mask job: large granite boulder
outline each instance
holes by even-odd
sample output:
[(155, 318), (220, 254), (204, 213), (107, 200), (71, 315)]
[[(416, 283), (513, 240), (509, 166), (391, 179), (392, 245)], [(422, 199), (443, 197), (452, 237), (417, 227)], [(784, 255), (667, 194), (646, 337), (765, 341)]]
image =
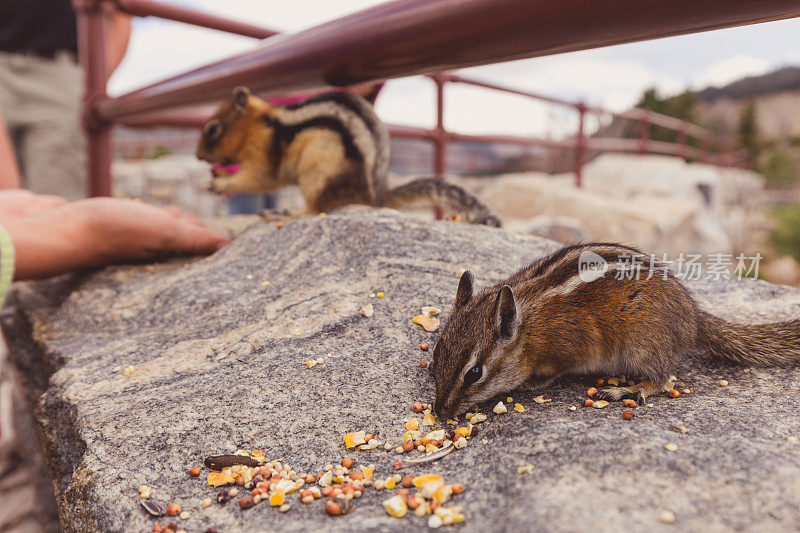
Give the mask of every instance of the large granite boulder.
[[(556, 247), (552, 242), (491, 228), (444, 222), (426, 223), (386, 210), (351, 208), (326, 217), (306, 217), (255, 224), (214, 256), (149, 265), (112, 267), (85, 275), (17, 285), (3, 315), (3, 327), (35, 408), (38, 430), (53, 479), (63, 528), (67, 531), (150, 531), (153, 521), (138, 504), (138, 486), (150, 485), (155, 500), (179, 502), (192, 515), (179, 526), (191, 532), (214, 526), (220, 531), (406, 530), (424, 528), (422, 517), (389, 518), (381, 505), (388, 491), (367, 490), (352, 515), (328, 517), (319, 501), (307, 506), (290, 494), (291, 509), (284, 514), (264, 503), (244, 512), (233, 502), (201, 509), (201, 500), (215, 493), (203, 480), (187, 474), (206, 454), (263, 447), (270, 458), (284, 458), (299, 471), (316, 471), (348, 454), (362, 464), (375, 463), (377, 477), (390, 476), (396, 453), (382, 450), (347, 452), (342, 437), (347, 431), (370, 430), (382, 440), (399, 441), (413, 402), (431, 400), (434, 383), (418, 362), (431, 356), (419, 350), (420, 341), (434, 344), (437, 336), (410, 322), (423, 305), (437, 305), (449, 313), (461, 268), (473, 268), (481, 285), (495, 281)], [(655, 397), (652, 407), (637, 407), (634, 419), (623, 421), (618, 403), (601, 410), (582, 407), (589, 378), (562, 381), (548, 387), (552, 402), (534, 403), (539, 391), (519, 390), (511, 395), (526, 407), (525, 413), (492, 414), (468, 446), (433, 464), (410, 468), (410, 473), (435, 472), (467, 489), (452, 502), (463, 505), (467, 520), (458, 530), (479, 531), (761, 530), (794, 532), (800, 528), (800, 369), (751, 369), (714, 362), (697, 362), (676, 370), (681, 387), (693, 390), (677, 399)], [(691, 286), (706, 306), (721, 316), (755, 322), (800, 316), (800, 291), (759, 282), (698, 282)], [(375, 316), (364, 318), (358, 310), (372, 302)], [(320, 357), (325, 364), (308, 369), (304, 362)], [(518, 466), (535, 465), (529, 473), (517, 474)], [(682, 424), (689, 430), (684, 434), (669, 429)]]

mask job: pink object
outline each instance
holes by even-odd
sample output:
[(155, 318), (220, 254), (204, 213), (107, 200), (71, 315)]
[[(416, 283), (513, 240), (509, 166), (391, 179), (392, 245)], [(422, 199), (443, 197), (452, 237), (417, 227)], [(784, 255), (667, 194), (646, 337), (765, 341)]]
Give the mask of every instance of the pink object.
[(237, 173), (241, 168), (241, 164), (237, 163), (225, 166), (219, 163), (214, 163), (213, 167), (215, 171), (218, 171), (230, 175)]

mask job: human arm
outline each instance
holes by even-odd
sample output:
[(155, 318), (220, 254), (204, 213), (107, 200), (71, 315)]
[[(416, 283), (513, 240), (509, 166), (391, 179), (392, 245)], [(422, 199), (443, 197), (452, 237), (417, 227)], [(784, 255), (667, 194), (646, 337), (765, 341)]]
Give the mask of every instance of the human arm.
[(158, 208), (131, 200), (104, 198), (93, 198), (42, 211), (36, 215), (20, 218), (0, 219), (0, 223), (6, 230), (14, 247), (15, 263), (14, 280), (43, 278), (71, 271), (114, 263), (149, 259), (172, 251), (193, 254), (210, 254), (229, 243), (224, 237), (205, 228), (196, 216), (173, 209)]
[(21, 177), (11, 140), (2, 117), (2, 110), (0, 110), (0, 189), (15, 189), (21, 187)]

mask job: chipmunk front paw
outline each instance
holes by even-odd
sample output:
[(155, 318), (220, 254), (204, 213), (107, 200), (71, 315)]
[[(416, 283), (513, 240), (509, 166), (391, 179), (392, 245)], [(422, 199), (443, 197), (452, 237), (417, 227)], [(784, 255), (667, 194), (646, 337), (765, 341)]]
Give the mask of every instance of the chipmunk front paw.
[(636, 401), (638, 405), (644, 405), (646, 402), (646, 394), (640, 387), (607, 387), (598, 391), (598, 398), (608, 401), (620, 401), (624, 399), (632, 399)]

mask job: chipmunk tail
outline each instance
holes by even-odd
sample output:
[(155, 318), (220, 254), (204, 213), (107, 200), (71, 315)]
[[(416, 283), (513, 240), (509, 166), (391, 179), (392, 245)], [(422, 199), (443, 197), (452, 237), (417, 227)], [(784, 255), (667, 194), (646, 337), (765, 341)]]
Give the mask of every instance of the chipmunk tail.
[(800, 319), (788, 321), (762, 324), (745, 324), (730, 322), (710, 314), (703, 312), (698, 334), (698, 344), (714, 355), (737, 363), (752, 366), (788, 366), (800, 364)]
[(381, 206), (396, 208), (404, 206), (420, 200), (429, 200), (434, 204), (453, 211), (461, 215), (465, 221), (475, 224), (480, 224), (497, 227), (503, 226), (500, 219), (484, 204), (474, 196), (462, 188), (435, 177), (415, 179), (388, 191), (381, 202)]

